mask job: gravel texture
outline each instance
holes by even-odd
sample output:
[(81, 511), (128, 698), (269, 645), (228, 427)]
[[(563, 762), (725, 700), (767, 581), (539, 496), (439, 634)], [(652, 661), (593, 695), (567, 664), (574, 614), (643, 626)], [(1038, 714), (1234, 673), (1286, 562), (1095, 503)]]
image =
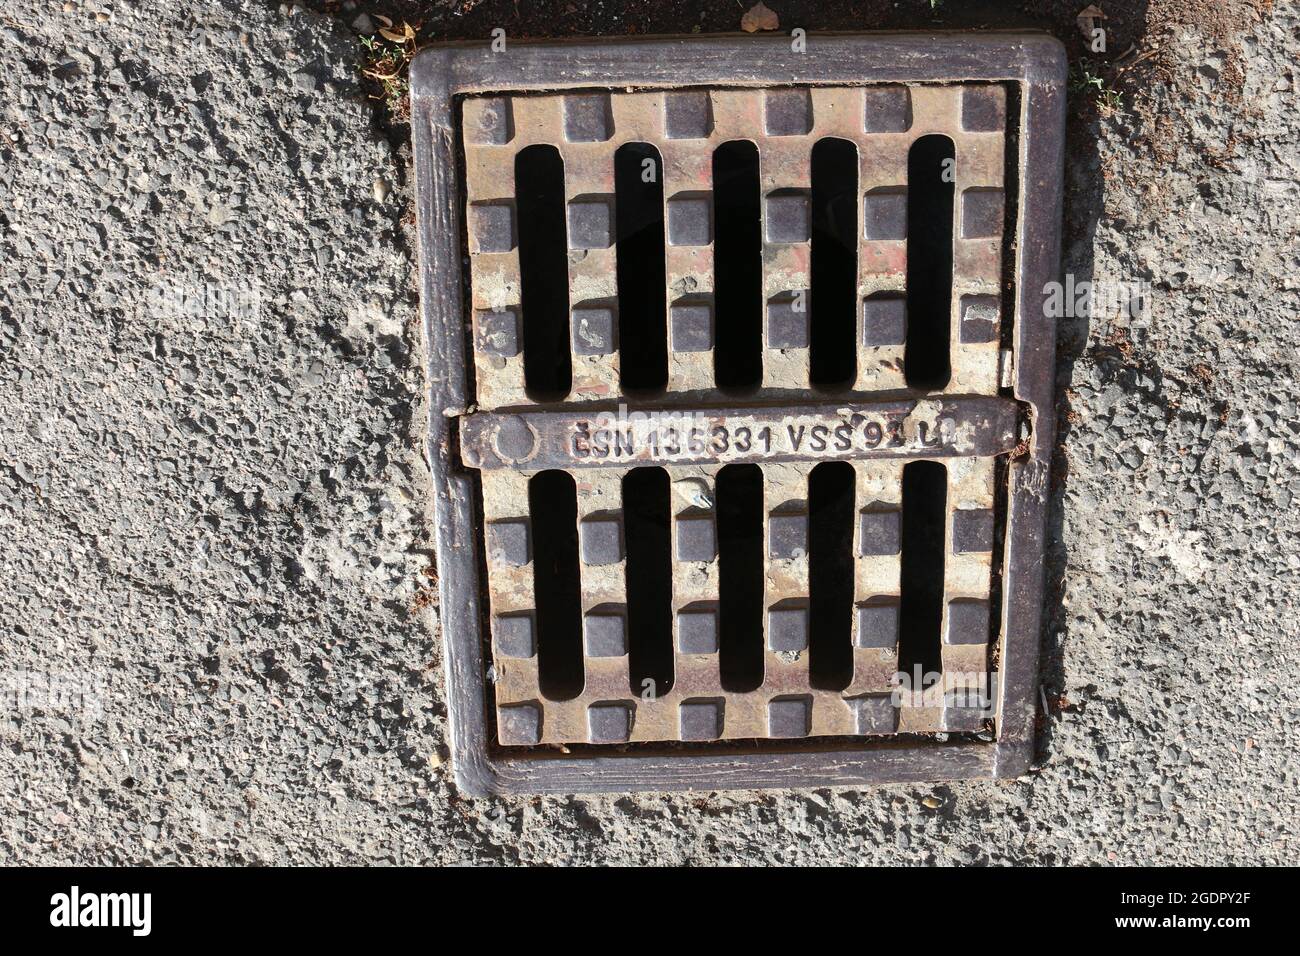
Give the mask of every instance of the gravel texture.
[(451, 787), (420, 440), (424, 418), (407, 150), (392, 147), (359, 83), (358, 7), (336, 18), (253, 0), (6, 0), (0, 13), (0, 180), (0, 564), (0, 863), (846, 862), (850, 863), (1299, 863), (1296, 741), (1300, 677), (1297, 364), (1300, 26), (1293, 5), (1235, 23), (1231, 35), (1191, 22), (1162, 33), (1164, 70), (1116, 112), (1076, 111), (1071, 132), (1066, 269), (1078, 279), (1150, 281), (1151, 320), (1130, 331), (1105, 318), (1067, 320), (1061, 333), (1062, 438), (1039, 769), (1017, 782), (787, 793), (468, 801)]

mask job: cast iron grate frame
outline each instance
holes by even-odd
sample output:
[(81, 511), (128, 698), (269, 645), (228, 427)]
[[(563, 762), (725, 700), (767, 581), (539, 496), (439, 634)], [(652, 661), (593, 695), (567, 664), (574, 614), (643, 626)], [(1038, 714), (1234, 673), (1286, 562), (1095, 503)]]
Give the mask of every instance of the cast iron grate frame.
[[(1041, 556), (1053, 431), (1052, 398), (1055, 328), (1042, 309), (1043, 287), (1058, 270), (1065, 60), (1059, 43), (1043, 35), (989, 34), (814, 35), (809, 53), (793, 53), (787, 37), (656, 39), (511, 45), (510, 55), (492, 54), (485, 45), (432, 48), (418, 56), (412, 71), (413, 115), (421, 255), (421, 277), (430, 388), (429, 459), (432, 471), (453, 763), (458, 783), (467, 793), (520, 793), (851, 785), (871, 782), (1013, 776), (1025, 770), (1032, 756), (1042, 576)], [(955, 735), (945, 743), (902, 735), (876, 739), (825, 737), (799, 742), (639, 745), (615, 753), (595, 746), (552, 749), (498, 747), (494, 742), (482, 639), (483, 559), (478, 542), (474, 477), (461, 468), (459, 418), (474, 402), (466, 353), (461, 257), (465, 249), (456, 103), (461, 95), (575, 90), (965, 83), (1011, 83), (1019, 93), (1016, 244), (1013, 390), (1032, 422), (1024, 455), (1012, 461), (1002, 569), (1003, 598), (996, 735), (991, 742)]]

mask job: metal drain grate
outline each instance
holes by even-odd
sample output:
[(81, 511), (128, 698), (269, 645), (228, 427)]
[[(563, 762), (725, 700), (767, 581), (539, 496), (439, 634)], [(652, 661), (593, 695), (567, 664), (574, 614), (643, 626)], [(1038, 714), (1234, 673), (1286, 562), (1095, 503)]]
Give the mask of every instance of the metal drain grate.
[(670, 40), (427, 50), (413, 70), (423, 289), (429, 345), (439, 570), (457, 781), (472, 793), (819, 785), (887, 780), (1016, 775), (1030, 758), (1055, 333), (1040, 304), (1057, 258), (1063, 53), (1048, 37), (991, 35), (813, 38), (800, 54), (779, 38)]

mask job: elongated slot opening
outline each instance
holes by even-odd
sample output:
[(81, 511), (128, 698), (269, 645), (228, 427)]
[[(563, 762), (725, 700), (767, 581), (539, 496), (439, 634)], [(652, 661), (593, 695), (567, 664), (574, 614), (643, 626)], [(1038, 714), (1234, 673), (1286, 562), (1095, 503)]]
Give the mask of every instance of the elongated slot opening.
[(666, 387), (668, 371), (665, 293), (664, 198), (660, 152), (647, 143), (625, 143), (615, 153), (616, 245), (620, 370), (620, 383), (625, 390), (656, 390)]
[(526, 147), (515, 156), (515, 177), (523, 337), (523, 355), (525, 390), (535, 400), (555, 400), (565, 397), (571, 389), (572, 373), (569, 339), (569, 294), (563, 160), (556, 146), (540, 144)]
[(645, 681), (652, 681), (653, 694), (660, 696), (670, 690), (674, 681), (672, 621), (670, 482), (666, 470), (655, 467), (642, 467), (629, 471), (621, 482), (627, 554), (626, 559), (627, 616), (630, 688), (634, 694), (641, 695), (647, 688)]
[(763, 601), (764, 595), (763, 473), (760, 467), (752, 464), (732, 464), (721, 469), (716, 476), (716, 504), (719, 550), (719, 667), (722, 689), (732, 692), (752, 691), (762, 684), (764, 669)]
[(822, 386), (847, 385), (855, 379), (857, 368), (857, 338), (856, 334), (858, 150), (854, 143), (840, 138), (824, 138), (815, 145), (811, 154), (811, 288), (810, 375), (812, 384)]
[(939, 389), (947, 385), (951, 377), (950, 341), (953, 265), (955, 146), (949, 137), (935, 134), (921, 137), (910, 147), (908, 159), (907, 209), (906, 342), (904, 356), (904, 371), (907, 385), (914, 388)]
[(760, 385), (762, 372), (762, 255), (759, 160), (758, 147), (752, 142), (739, 140), (722, 144), (714, 151), (712, 165), (715, 230), (714, 234), (715, 332), (714, 362), (715, 380), (719, 388), (740, 390)]
[[(913, 461), (903, 468), (899, 659), (899, 670), (910, 675), (917, 669), (923, 674), (941, 672), (941, 643), (945, 566), (947, 470), (942, 464), (929, 461)], [(923, 689), (913, 684), (913, 691)]]
[(824, 462), (810, 472), (808, 487), (809, 513), (809, 573), (810, 595), (809, 673), (812, 687), (841, 691), (850, 684), (853, 675), (852, 622), (854, 591), (854, 565), (852, 553), (855, 501), (855, 469), (847, 462)]
[[(1020, 85), (1015, 83), (1005, 84), (1006, 96), (1007, 135), (1004, 147), (1004, 168), (1005, 224), (1002, 243), (1001, 321), (999, 328), (1000, 348), (1009, 350), (1015, 347), (1015, 324), (1011, 317), (1015, 315), (1015, 303), (1019, 290), (1016, 248), (1018, 235), (1020, 172), (1019, 166), (1020, 148), (1020, 134), (1019, 121), (1021, 106)], [(1004, 393), (1013, 396), (1013, 389)]]
[(547, 470), (534, 475), (529, 482), (529, 505), (531, 520), (539, 686), (544, 697), (551, 700), (570, 700), (582, 692), (584, 680), (576, 487), (573, 477), (560, 470)]

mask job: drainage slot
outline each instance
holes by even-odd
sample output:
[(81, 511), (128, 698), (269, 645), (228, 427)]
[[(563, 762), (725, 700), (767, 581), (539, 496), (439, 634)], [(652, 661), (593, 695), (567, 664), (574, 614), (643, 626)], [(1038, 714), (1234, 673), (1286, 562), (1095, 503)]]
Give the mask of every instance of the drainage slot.
[(616, 246), (620, 357), (620, 382), (624, 389), (656, 390), (667, 386), (667, 348), (665, 298), (664, 203), (660, 154), (654, 146), (644, 143), (626, 143), (617, 150), (614, 163), (616, 198)]
[(716, 506), (719, 544), (719, 669), (722, 689), (732, 692), (748, 692), (760, 686), (763, 679), (763, 598), (764, 594), (763, 473), (759, 466), (751, 464), (732, 464), (721, 469), (716, 476)]
[(628, 471), (621, 484), (625, 527), (628, 647), (630, 688), (635, 695), (642, 695), (651, 686), (656, 697), (671, 689), (674, 679), (672, 628), (670, 485), (666, 470), (655, 467), (642, 467)]
[(535, 400), (553, 400), (565, 397), (570, 391), (572, 376), (569, 342), (569, 295), (563, 161), (557, 148), (551, 145), (531, 145), (518, 152), (515, 161), (515, 181), (518, 231), (525, 389)]
[(569, 700), (581, 693), (584, 683), (576, 490), (574, 479), (567, 472), (548, 469), (535, 475), (529, 480), (529, 505), (532, 528), (539, 684), (542, 694), (550, 700)]
[(715, 227), (714, 246), (715, 317), (716, 325), (714, 361), (715, 381), (719, 388), (744, 389), (760, 385), (762, 370), (762, 244), (761, 235), (759, 157), (758, 148), (753, 142), (738, 140), (722, 144), (714, 151), (712, 164)]
[(812, 384), (829, 386), (850, 384), (856, 377), (857, 198), (858, 182), (858, 154), (856, 144), (844, 139), (824, 138), (815, 145), (811, 154), (811, 309), (810, 371)]
[(1002, 614), (1004, 599), (1005, 552), (1008, 510), (1010, 455), (1001, 455), (994, 460), (994, 493), (993, 510), (994, 520), (992, 541), (988, 633), (990, 658), (987, 663), (989, 674), (996, 670), (992, 657), (996, 653), (1002, 639)]
[(914, 461), (904, 466), (902, 485), (902, 519), (899, 669), (913, 679), (912, 691), (923, 689), (915, 679), (915, 668), (923, 674), (941, 672), (940, 648), (944, 590), (947, 474), (945, 466), (932, 461)]
[(955, 148), (952, 139), (942, 135), (928, 135), (917, 139), (908, 152), (906, 311), (907, 325), (904, 365), (906, 384), (912, 388), (937, 389), (947, 386), (951, 376), (950, 353), (950, 322), (953, 264), (953, 213), (955, 166)]
[[(1004, 151), (1003, 192), (1005, 199), (1005, 217), (1002, 244), (1001, 321), (999, 327), (1000, 349), (1013, 350), (1015, 338), (1015, 325), (1011, 317), (1015, 316), (1015, 305), (1018, 292), (1018, 257), (1016, 253), (1018, 230), (1020, 183), (1019, 159), (1020, 155), (1020, 133), (1018, 121), (1021, 107), (1020, 85), (1015, 83), (1005, 84), (1007, 129)], [(1012, 398), (1014, 391), (1008, 388), (1003, 394)]]
[(852, 546), (855, 496), (855, 468), (847, 462), (826, 462), (815, 467), (810, 473), (808, 483), (809, 517), (809, 573), (810, 591), (809, 672), (811, 685), (818, 689), (843, 690), (851, 683), (853, 672), (851, 633), (854, 590)]

